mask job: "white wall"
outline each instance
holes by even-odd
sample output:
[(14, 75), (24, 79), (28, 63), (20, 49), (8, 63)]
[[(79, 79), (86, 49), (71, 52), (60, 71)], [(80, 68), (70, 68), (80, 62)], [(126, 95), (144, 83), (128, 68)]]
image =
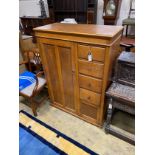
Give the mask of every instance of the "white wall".
[(97, 13), (97, 24), (102, 25), (104, 24), (104, 21), (102, 15), (103, 17), (103, 7), (104, 3), (103, 0), (98, 0)]
[[(40, 16), (41, 14), (40, 6), (39, 4), (39, 0), (20, 0), (19, 3), (19, 17), (21, 17), (25, 15), (26, 16)], [(48, 7), (47, 0), (44, 0), (45, 8), (47, 16), (49, 16)]]

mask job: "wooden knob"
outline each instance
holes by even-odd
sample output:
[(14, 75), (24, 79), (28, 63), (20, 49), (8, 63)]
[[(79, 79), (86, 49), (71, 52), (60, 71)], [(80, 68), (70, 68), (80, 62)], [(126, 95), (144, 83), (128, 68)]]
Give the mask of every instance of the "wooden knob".
[(89, 82), (88, 87), (91, 87), (91, 83), (90, 84)]
[(89, 95), (87, 99), (90, 100), (91, 98)]

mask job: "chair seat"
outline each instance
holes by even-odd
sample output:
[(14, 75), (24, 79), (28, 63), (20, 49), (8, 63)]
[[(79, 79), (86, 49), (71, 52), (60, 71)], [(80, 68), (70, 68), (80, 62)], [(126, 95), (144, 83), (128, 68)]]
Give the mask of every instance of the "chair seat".
[(123, 25), (135, 25), (135, 18), (128, 18), (126, 19), (123, 20)]
[(135, 39), (133, 38), (126, 37), (122, 37), (120, 43), (121, 44), (131, 45), (135, 46)]
[[(31, 96), (33, 91), (36, 84), (36, 82), (33, 83), (27, 87), (21, 90), (20, 93), (29, 97)], [(38, 90), (46, 84), (46, 80), (44, 78), (38, 77), (38, 86), (37, 90)]]
[(119, 83), (112, 83), (107, 92), (105, 93), (109, 96), (115, 98), (124, 100), (128, 102), (135, 103), (135, 88), (129, 86), (123, 85)]

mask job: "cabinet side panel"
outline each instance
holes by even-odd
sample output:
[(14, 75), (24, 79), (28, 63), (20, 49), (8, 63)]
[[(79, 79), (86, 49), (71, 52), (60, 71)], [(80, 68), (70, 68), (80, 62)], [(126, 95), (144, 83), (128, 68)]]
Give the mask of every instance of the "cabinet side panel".
[(102, 124), (105, 119), (106, 105), (105, 94), (106, 90), (111, 82), (112, 80), (112, 73), (114, 69), (116, 60), (117, 56), (118, 58), (119, 52), (120, 36), (113, 44), (112, 46), (106, 48), (106, 54), (105, 61), (106, 59), (104, 69), (103, 84), (102, 94), (101, 101), (102, 102), (100, 112), (101, 115), (99, 117), (99, 123)]
[(55, 102), (61, 104), (62, 104), (62, 97), (60, 91), (60, 84), (58, 75), (58, 71), (56, 63), (55, 48), (55, 46), (54, 45), (44, 44), (43, 45), (43, 50), (42, 54), (44, 58), (44, 62), (43, 63), (47, 77), (49, 78), (49, 87), (53, 88), (51, 93), (53, 93), (54, 101)]
[(66, 107), (73, 110), (75, 109), (74, 100), (74, 90), (73, 79), (74, 81), (73, 77), (74, 75), (72, 71), (72, 52), (71, 48), (67, 47), (60, 47), (59, 45), (58, 49), (60, 58), (61, 69), (63, 82), (63, 86), (65, 102), (65, 107)]

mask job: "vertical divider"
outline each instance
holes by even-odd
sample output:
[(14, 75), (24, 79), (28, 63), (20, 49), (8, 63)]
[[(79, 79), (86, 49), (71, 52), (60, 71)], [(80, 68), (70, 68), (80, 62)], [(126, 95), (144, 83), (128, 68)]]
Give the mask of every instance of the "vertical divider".
[(60, 89), (61, 92), (59, 92), (63, 95), (62, 96), (63, 107), (65, 107), (65, 101), (64, 92), (63, 83), (62, 74), (61, 67), (60, 63), (61, 65), (60, 61), (60, 57), (59, 53), (58, 46), (55, 46), (55, 52), (56, 58), (57, 62), (56, 60), (58, 70), (58, 74), (60, 83), (60, 87), (61, 91)]
[[(43, 43), (41, 43), (40, 39), (37, 39), (38, 44), (40, 51), (40, 55), (43, 63), (43, 67), (47, 82), (48, 88), (48, 93), (50, 97), (51, 101), (52, 102), (54, 102), (53, 90), (52, 89), (50, 86), (51, 86), (50, 83), (50, 79), (49, 78), (50, 76), (48, 70), (48, 66), (46, 64), (46, 58), (44, 53), (43, 55), (44, 51), (44, 47)], [(52, 103), (50, 104), (52, 105)], [(53, 93), (50, 93), (51, 92)]]
[(77, 114), (80, 114), (80, 102), (79, 97), (80, 99), (79, 94), (79, 78), (78, 73), (79, 75), (78, 69), (79, 71), (78, 66), (78, 44), (76, 43), (74, 43), (74, 49), (75, 63), (75, 100), (76, 110)]

